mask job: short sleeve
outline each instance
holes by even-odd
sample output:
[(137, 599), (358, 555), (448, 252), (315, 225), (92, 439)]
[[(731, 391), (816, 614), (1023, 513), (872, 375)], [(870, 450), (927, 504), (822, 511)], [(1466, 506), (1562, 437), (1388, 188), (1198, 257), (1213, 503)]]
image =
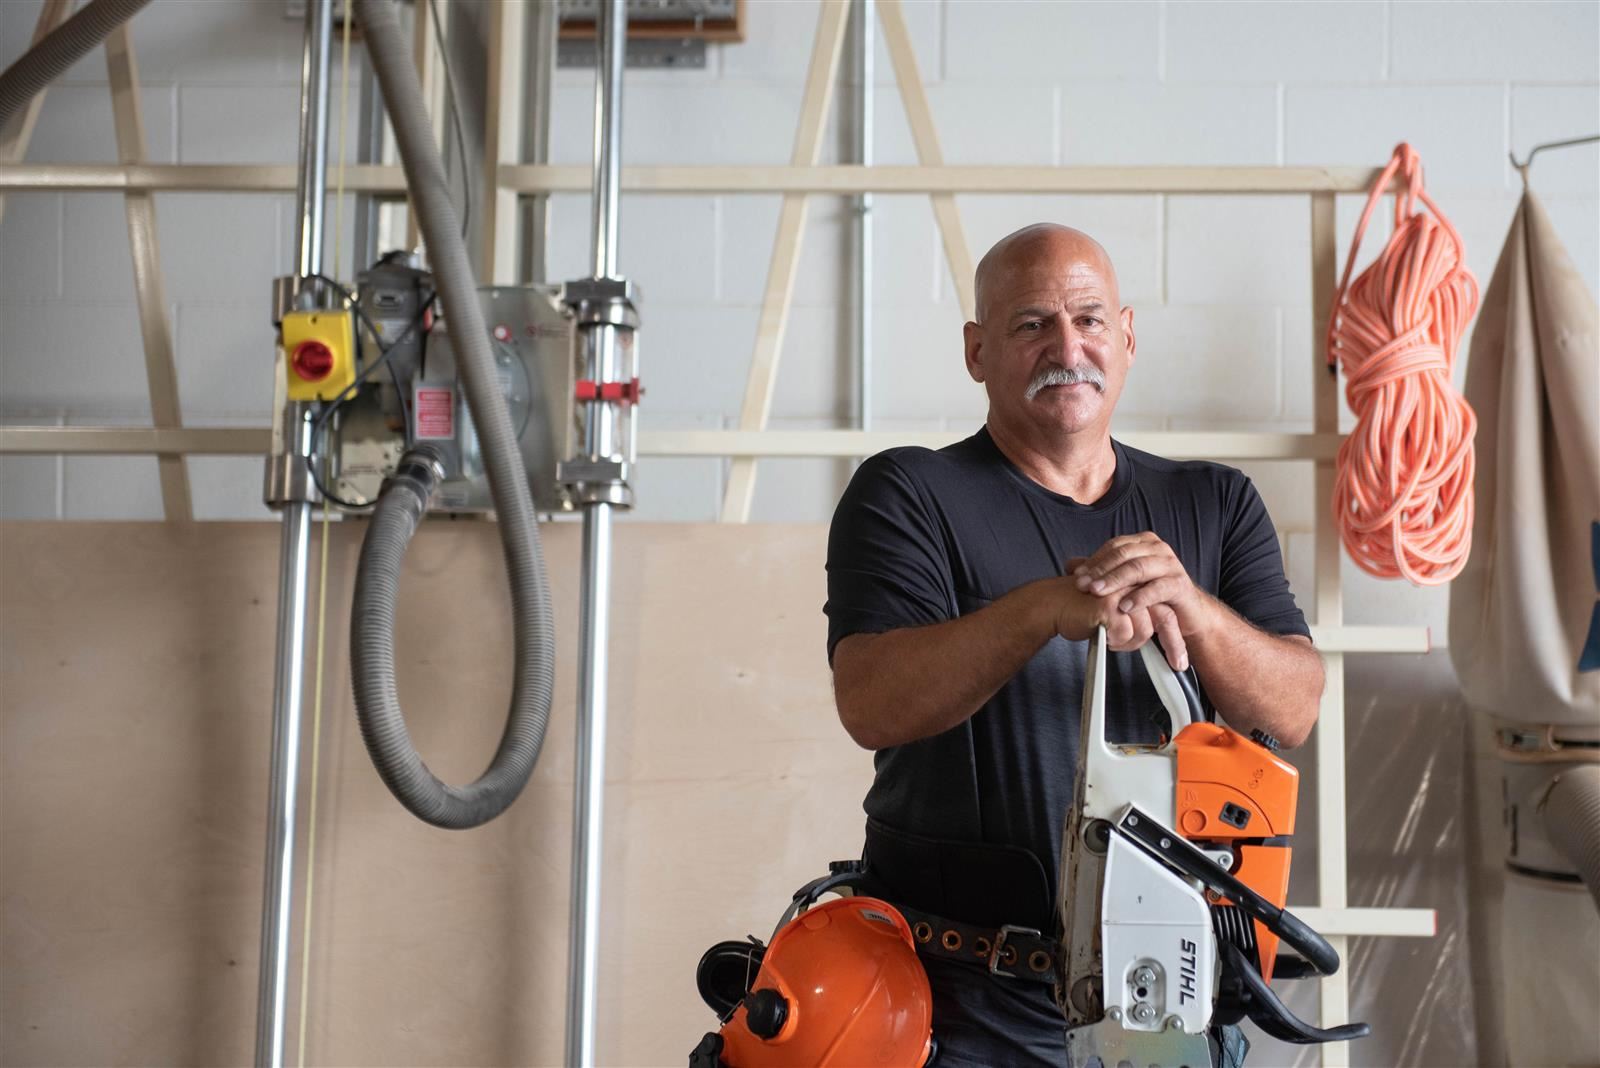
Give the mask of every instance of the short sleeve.
[(946, 541), (917, 483), (890, 454), (879, 454), (861, 463), (835, 510), (828, 541), (827, 566), (828, 599), (824, 609), (829, 621), (827, 650), (830, 664), (837, 642), (854, 633), (875, 633), (945, 621), (955, 616)]
[(1309, 628), (1289, 588), (1276, 531), (1263, 501), (1251, 481), (1244, 477), (1232, 501), (1223, 542), (1218, 596), (1227, 605), (1258, 628), (1273, 634), (1310, 636)]

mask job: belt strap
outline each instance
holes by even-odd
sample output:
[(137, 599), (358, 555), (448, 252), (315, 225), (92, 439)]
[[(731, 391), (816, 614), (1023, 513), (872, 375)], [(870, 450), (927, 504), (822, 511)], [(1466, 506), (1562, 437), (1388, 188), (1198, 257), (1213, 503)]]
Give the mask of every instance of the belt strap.
[(910, 925), (918, 952), (935, 959), (952, 960), (984, 969), (994, 976), (1054, 985), (1056, 981), (1056, 961), (1060, 948), (1059, 943), (1043, 936), (1036, 929), (1007, 924), (997, 928), (972, 925), (944, 918), (896, 903), (895, 907), (903, 914)]

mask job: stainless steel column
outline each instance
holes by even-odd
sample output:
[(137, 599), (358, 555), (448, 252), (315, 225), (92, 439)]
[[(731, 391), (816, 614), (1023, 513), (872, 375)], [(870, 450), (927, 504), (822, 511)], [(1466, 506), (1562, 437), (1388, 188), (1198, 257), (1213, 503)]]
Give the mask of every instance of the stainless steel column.
[[(260, 1068), (279, 1068), (283, 1062), (288, 964), (294, 875), (294, 845), (302, 705), (311, 494), (291, 493), (282, 505), (283, 517), (270, 779), (255, 1063)], [(299, 179), (297, 193), (297, 273), (302, 277), (321, 272), (326, 181), (329, 77), (331, 52), (332, 0), (308, 0), (305, 49), (303, 54)], [(302, 470), (310, 445), (310, 426), (304, 404), (290, 404), (283, 418), (286, 450)], [(305, 478), (288, 479), (288, 486), (303, 485)]]
[[(546, 3), (536, 5), (527, 21), (527, 43), (525, 69), (526, 88), (520, 162), (538, 164), (549, 163), (550, 126), (555, 76), (558, 60), (560, 6)], [(519, 274), (521, 284), (544, 283), (547, 279), (550, 194), (541, 193), (518, 198), (518, 209), (521, 232)]]
[[(863, 193), (857, 197), (855, 208), (855, 303), (856, 393), (859, 429), (870, 429), (872, 406), (872, 354), (873, 194)], [(865, 166), (873, 164), (874, 108), (875, 9), (874, 0), (856, 0), (853, 15), (855, 22), (855, 63), (857, 83), (855, 137), (856, 161)]]
[[(611, 503), (596, 501), (584, 504), (580, 625), (580, 649), (567, 1029), (565, 1059), (572, 1068), (590, 1068), (595, 1064), (596, 995), (603, 847), (609, 612), (612, 534)], [(621, 143), (621, 109), (627, 21), (626, 0), (601, 0), (598, 11), (593, 198), (593, 275), (599, 279), (616, 276)], [(599, 384), (618, 379), (618, 331), (614, 325), (595, 325), (584, 332), (589, 339), (585, 377)], [(591, 458), (609, 457), (617, 451), (615, 410), (610, 403), (591, 401), (586, 422), (585, 449)]]

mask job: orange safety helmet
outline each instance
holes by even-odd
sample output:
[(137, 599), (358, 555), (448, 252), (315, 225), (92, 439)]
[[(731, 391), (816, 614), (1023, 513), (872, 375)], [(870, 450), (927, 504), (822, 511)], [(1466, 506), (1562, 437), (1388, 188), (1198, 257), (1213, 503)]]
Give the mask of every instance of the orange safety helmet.
[(836, 898), (802, 912), (780, 929), (765, 952), (751, 987), (717, 1035), (708, 1034), (691, 1058), (691, 1064), (717, 1064), (732, 1068), (836, 1068), (874, 1066), (922, 1068), (933, 1055), (931, 990), (906, 919), (891, 905), (873, 897)]

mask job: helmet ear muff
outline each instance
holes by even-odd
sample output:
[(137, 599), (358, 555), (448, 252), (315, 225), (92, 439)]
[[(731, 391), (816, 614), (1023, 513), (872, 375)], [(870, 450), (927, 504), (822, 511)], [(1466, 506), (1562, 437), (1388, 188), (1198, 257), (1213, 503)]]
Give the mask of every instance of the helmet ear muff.
[(725, 1021), (743, 1001), (753, 984), (766, 952), (766, 946), (754, 939), (746, 941), (721, 941), (706, 951), (696, 967), (697, 988), (704, 1002), (716, 1013), (719, 1020)]

